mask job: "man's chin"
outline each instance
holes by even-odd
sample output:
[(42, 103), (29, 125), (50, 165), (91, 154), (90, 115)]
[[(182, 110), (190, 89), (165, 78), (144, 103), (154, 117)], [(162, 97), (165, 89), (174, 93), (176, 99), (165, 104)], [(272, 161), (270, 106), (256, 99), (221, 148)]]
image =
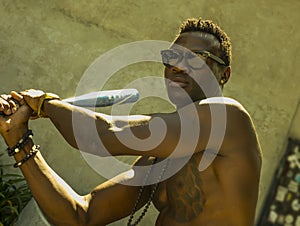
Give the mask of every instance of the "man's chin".
[(191, 98), (183, 98), (182, 96), (178, 97), (174, 96), (169, 96), (170, 101), (178, 108), (180, 108), (185, 106), (194, 102)]
[(185, 98), (181, 96), (171, 95), (169, 95), (169, 98), (172, 103), (178, 107), (182, 107), (192, 103), (198, 102), (202, 100), (207, 99), (207, 97), (206, 96), (194, 98), (193, 99), (189, 97), (187, 98), (186, 96)]

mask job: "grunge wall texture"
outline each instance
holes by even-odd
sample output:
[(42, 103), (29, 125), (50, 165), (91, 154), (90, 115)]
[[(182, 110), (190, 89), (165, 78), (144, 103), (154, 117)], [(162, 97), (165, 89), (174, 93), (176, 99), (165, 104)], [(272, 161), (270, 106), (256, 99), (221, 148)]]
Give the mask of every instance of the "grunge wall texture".
[[(56, 93), (63, 97), (74, 96), (76, 85), (86, 69), (97, 57), (115, 47), (130, 42), (150, 39), (172, 41), (180, 23), (188, 17), (201, 17), (211, 19), (221, 25), (230, 36), (233, 44), (233, 73), (229, 83), (225, 87), (225, 95), (236, 98), (243, 104), (253, 117), (261, 143), (264, 157), (258, 208), (258, 214), (268, 190), (274, 172), (283, 153), (290, 131), (292, 124), (300, 94), (299, 84), (300, 80), (299, 71), (299, 17), (300, 2), (296, 0), (255, 0), (251, 1), (241, 0), (208, 1), (150, 0), (139, 1), (129, 0), (97, 0), (83, 1), (61, 0), (15, 0), (11, 1), (0, 0), (0, 93), (31, 88), (35, 88)], [(86, 164), (79, 152), (70, 148), (47, 119), (31, 122), (30, 126), (35, 132), (35, 142), (41, 145), (46, 161), (76, 190), (83, 195), (104, 179)], [(45, 225), (32, 200), (22, 213), (17, 225)], [(159, 104), (139, 105), (135, 111), (148, 113), (157, 111)], [(153, 225), (157, 212), (152, 208), (141, 225)], [(127, 74), (123, 79), (114, 79), (108, 88), (122, 88), (122, 83), (131, 77)], [(146, 73), (162, 74), (162, 70), (147, 68)], [(299, 130), (293, 129), (293, 136), (300, 138)], [(0, 145), (1, 150), (6, 149), (2, 139)], [(12, 159), (4, 158), (0, 161), (13, 162)], [(126, 225), (120, 221), (111, 225)], [(130, 74), (137, 77), (142, 74)]]

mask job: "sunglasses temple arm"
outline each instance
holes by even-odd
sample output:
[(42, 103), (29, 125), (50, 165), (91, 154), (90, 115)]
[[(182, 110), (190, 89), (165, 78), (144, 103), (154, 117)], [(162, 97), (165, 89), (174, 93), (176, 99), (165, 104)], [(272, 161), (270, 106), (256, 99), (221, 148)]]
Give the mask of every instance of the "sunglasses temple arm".
[(224, 61), (220, 58), (212, 54), (209, 54), (209, 57), (213, 59), (219, 63), (223, 65), (226, 65)]

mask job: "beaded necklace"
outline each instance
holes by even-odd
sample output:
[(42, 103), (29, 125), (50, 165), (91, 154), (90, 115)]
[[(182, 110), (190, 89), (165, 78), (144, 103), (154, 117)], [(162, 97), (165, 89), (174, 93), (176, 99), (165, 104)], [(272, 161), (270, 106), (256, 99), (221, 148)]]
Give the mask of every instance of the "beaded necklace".
[(138, 196), (135, 203), (134, 207), (131, 213), (128, 221), (127, 226), (136, 226), (142, 219), (145, 215), (149, 208), (156, 192), (158, 188), (160, 182), (167, 168), (169, 161), (168, 159), (162, 170), (159, 176), (156, 184), (154, 184), (152, 189), (148, 200), (142, 212), (135, 222), (132, 225), (132, 223), (134, 216), (135, 212), (136, 214), (137, 208), (139, 203), (146, 183), (147, 183), (149, 175), (150, 175), (157, 160), (157, 158), (154, 158), (150, 167), (145, 176), (144, 181), (142, 186), (140, 187)]

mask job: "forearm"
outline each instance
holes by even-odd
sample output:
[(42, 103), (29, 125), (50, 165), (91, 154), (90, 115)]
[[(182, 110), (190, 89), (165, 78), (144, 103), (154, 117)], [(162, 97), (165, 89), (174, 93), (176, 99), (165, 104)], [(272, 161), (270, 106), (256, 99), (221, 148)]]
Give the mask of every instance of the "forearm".
[[(83, 108), (74, 106), (63, 102), (59, 100), (48, 100), (44, 102), (43, 111), (50, 119), (66, 140), (71, 146), (82, 151), (100, 156), (121, 155), (135, 155), (152, 156), (162, 158), (168, 157), (172, 153), (178, 142), (180, 135), (180, 129), (177, 125), (179, 118), (176, 113), (172, 114), (139, 115), (117, 116), (112, 116), (94, 112)], [(184, 150), (176, 156), (181, 157), (186, 155)], [(150, 125), (151, 119), (159, 119), (152, 121), (152, 131), (150, 131)], [(169, 132), (164, 134), (164, 129)]]
[(50, 222), (56, 225), (84, 225), (86, 217), (86, 212), (89, 201), (75, 193), (47, 164), (39, 152), (38, 153), (39, 148), (33, 145), (32, 134), (28, 129), (28, 122), (29, 118), (32, 114), (32, 110), (29, 106), (22, 102), (21, 96), (15, 96), (21, 105), (15, 113), (0, 117), (0, 134), (4, 139), (8, 147), (7, 150), (9, 156), (13, 156), (16, 161), (15, 167), (20, 167), (28, 183), (34, 197)]
[[(58, 100), (48, 100), (44, 102), (43, 111), (49, 118), (68, 143), (75, 148), (85, 152), (104, 157), (104, 156), (125, 154), (132, 155), (139, 155), (139, 151), (132, 150), (122, 143), (116, 135), (118, 133), (126, 134), (127, 138), (132, 138), (130, 131), (131, 128), (136, 127), (140, 127), (144, 124), (146, 125), (151, 117), (147, 116), (112, 116), (91, 111), (87, 109), (71, 105)], [(137, 132), (142, 138), (149, 136), (149, 130), (145, 134), (146, 129), (143, 133)]]
[[(43, 109), (54, 125), (62, 135), (67, 142), (76, 149), (80, 149), (80, 147), (84, 147), (84, 151), (89, 152), (93, 152), (93, 146), (94, 140), (90, 139), (95, 136), (95, 132), (93, 129), (96, 125), (96, 119), (97, 121), (97, 131), (107, 131), (109, 128), (109, 124), (104, 115), (96, 118), (95, 113), (89, 110), (64, 103), (58, 100), (51, 100), (49, 101), (45, 101)], [(79, 148), (78, 142), (81, 144)]]
[(180, 129), (177, 125), (178, 119), (177, 114), (134, 115), (113, 116), (100, 113), (96, 113), (87, 109), (68, 104), (61, 101), (57, 95), (46, 93), (46, 95), (43, 91), (31, 90), (20, 92), (25, 101), (38, 116), (49, 117), (55, 126), (70, 145), (79, 150), (100, 156), (133, 155), (153, 156), (162, 158), (167, 157), (174, 151), (173, 147), (177, 144), (180, 133)]
[[(20, 168), (29, 185), (31, 192), (45, 216), (49, 221), (51, 223), (55, 225), (82, 225), (85, 218), (84, 214), (87, 206), (84, 199), (73, 191), (47, 164), (39, 152), (34, 156), (20, 166)], [(33, 143), (29, 142), (21, 151), (14, 156), (17, 162), (24, 158), (26, 152), (28, 153), (32, 147)]]

